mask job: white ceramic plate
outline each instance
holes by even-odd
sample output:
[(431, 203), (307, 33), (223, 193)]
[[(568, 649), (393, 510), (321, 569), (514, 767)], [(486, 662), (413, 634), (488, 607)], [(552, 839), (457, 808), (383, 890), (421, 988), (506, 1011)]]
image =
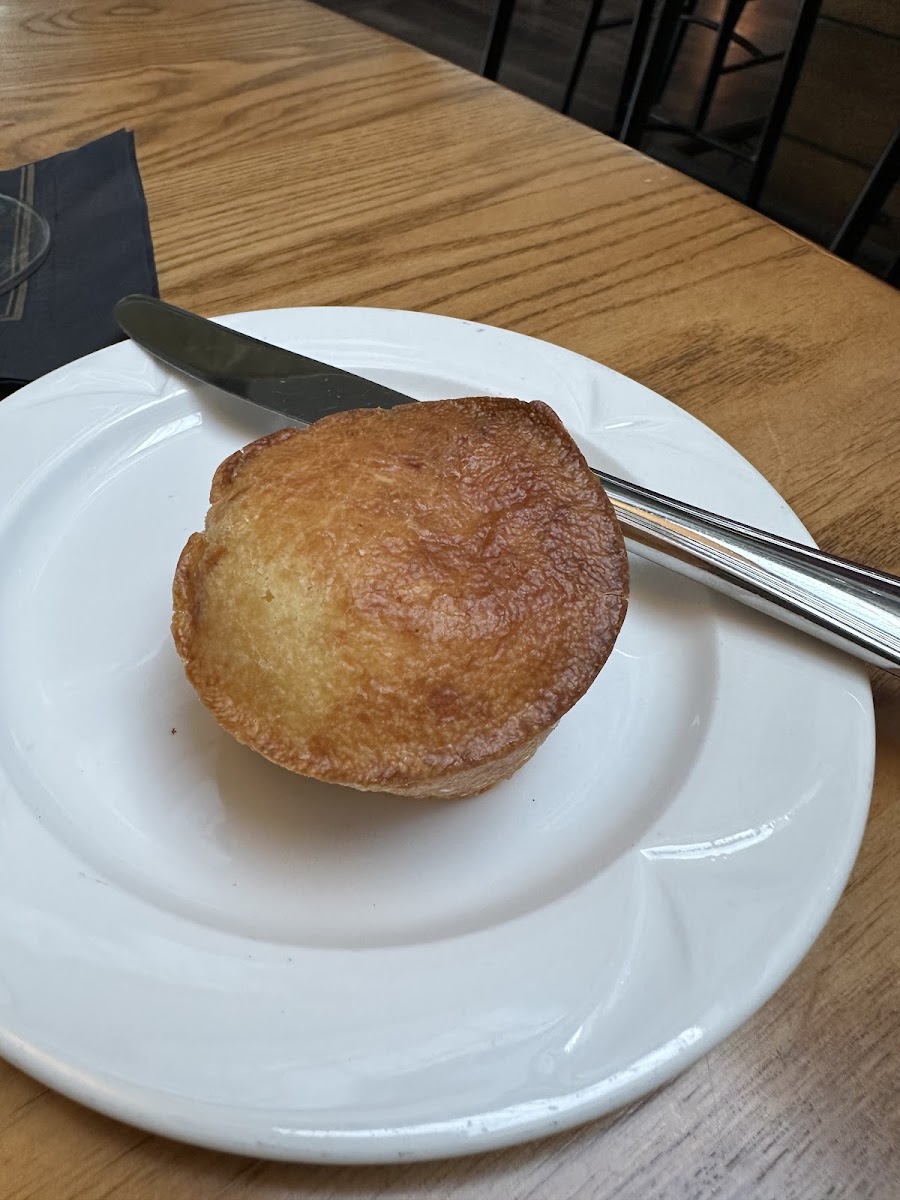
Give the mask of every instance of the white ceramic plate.
[[(356, 793), (295, 778), (235, 743), (212, 722), (186, 681), (169, 636), (171, 574), (184, 540), (203, 523), (213, 468), (237, 447), (285, 422), (217, 392), (185, 384), (124, 343), (49, 375), (0, 404), (0, 1053), (50, 1086), (125, 1121), (209, 1146), (286, 1159), (365, 1162), (454, 1154), (506, 1144), (578, 1123), (629, 1102), (688, 1066), (765, 1002), (807, 951), (836, 903), (855, 856), (867, 813), (873, 763), (873, 719), (867, 676), (858, 666), (675, 575), (634, 559), (631, 608), (614, 654), (593, 687), (513, 780), (470, 802), (427, 803)], [(387, 310), (298, 309), (244, 314), (226, 323), (427, 398), (478, 393), (510, 394), (551, 403), (595, 464), (687, 500), (802, 540), (808, 535), (767, 482), (706, 427), (644, 387), (565, 350), (478, 324)]]

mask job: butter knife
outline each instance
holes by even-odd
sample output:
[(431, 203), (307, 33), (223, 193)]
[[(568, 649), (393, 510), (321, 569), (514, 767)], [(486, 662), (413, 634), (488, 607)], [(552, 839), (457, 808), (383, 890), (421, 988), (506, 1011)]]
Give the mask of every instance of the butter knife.
[[(611, 500), (631, 551), (698, 581), (738, 601), (881, 668), (900, 673), (900, 578), (719, 516), (592, 468)], [(415, 401), (411, 397), (346, 371), (253, 338), (149, 296), (131, 295), (118, 302), (114, 314), (121, 329), (138, 345), (169, 366), (194, 379), (210, 384), (303, 425), (348, 407), (390, 407)]]

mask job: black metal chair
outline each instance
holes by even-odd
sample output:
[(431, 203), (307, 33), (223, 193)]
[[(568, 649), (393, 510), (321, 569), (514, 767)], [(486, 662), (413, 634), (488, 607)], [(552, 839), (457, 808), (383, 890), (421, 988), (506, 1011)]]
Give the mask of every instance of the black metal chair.
[[(602, 14), (607, 0), (590, 0), (582, 27), (574, 60), (565, 88), (561, 111), (568, 114), (595, 33), (631, 26), (632, 30), (627, 58), (619, 89), (614, 118), (609, 132), (616, 137), (624, 119), (628, 99), (633, 89), (645, 50), (656, 0), (638, 0), (632, 16), (602, 20)], [(479, 72), (486, 78), (496, 80), (501, 66), (517, 0), (497, 0), (492, 17)], [(681, 0), (687, 10), (692, 12), (699, 0)]]
[[(644, 51), (650, 27), (655, 0), (638, 0), (633, 16), (602, 21), (601, 17), (606, 0), (591, 0), (585, 17), (573, 65), (567, 82), (561, 112), (568, 113), (594, 35), (599, 32), (632, 26), (629, 51), (619, 90), (612, 128), (608, 131), (615, 137), (623, 121), (628, 98), (633, 87)], [(501, 66), (517, 0), (497, 0), (491, 20), (481, 64), (480, 73), (488, 79), (496, 80)], [(685, 4), (692, 9), (699, 0), (684, 0)]]
[[(596, 34), (630, 26), (632, 30), (628, 55), (619, 90), (619, 98), (611, 134), (621, 125), (625, 102), (633, 87), (651, 23), (653, 4), (652, 0), (638, 0), (634, 13), (630, 16), (602, 20), (607, 0), (591, 0), (585, 15), (574, 60), (566, 85), (560, 111), (569, 113), (590, 49)], [(693, 6), (698, 0), (685, 0)]]
[(750, 165), (747, 181), (737, 194), (748, 206), (757, 206), (772, 163), (815, 27), (822, 0), (801, 0), (787, 47), (776, 55), (751, 54), (743, 65), (779, 58), (782, 62), (780, 76), (767, 113), (757, 121), (743, 123), (739, 132), (742, 139), (758, 129), (758, 139), (753, 151), (745, 151), (722, 133), (710, 133), (704, 127), (718, 80), (724, 72), (724, 57), (730, 43), (735, 40), (734, 26), (744, 6), (736, 0), (727, 4), (716, 41), (711, 68), (692, 123), (685, 124), (653, 120), (651, 111), (659, 95), (659, 84), (683, 15), (683, 0), (662, 0), (626, 111), (619, 136), (626, 144), (639, 147), (649, 127), (684, 133), (710, 148), (722, 150)]
[[(675, 43), (678, 47), (689, 24), (706, 27), (716, 33), (713, 49), (705, 80), (691, 126), (693, 131), (699, 131), (704, 129), (719, 81), (723, 76), (780, 60), (784, 57), (784, 50), (766, 53), (738, 32), (737, 27), (749, 0), (726, 0), (722, 13), (717, 22), (694, 13), (692, 6), (690, 11), (683, 11), (680, 20), (680, 29), (676, 36)], [(726, 57), (733, 44), (745, 52), (747, 56), (727, 65)]]
[[(560, 110), (568, 114), (594, 37), (598, 33), (631, 26), (628, 56), (620, 83), (614, 117), (609, 132), (613, 136), (617, 136), (623, 122), (628, 101), (635, 84), (643, 56), (645, 52), (656, 0), (637, 0), (633, 15), (603, 20), (601, 16), (608, 0), (590, 0), (580, 34), (574, 61), (567, 80)], [(496, 80), (501, 66), (516, 5), (516, 0), (498, 0), (493, 12), (479, 72), (486, 78)], [(681, 0), (686, 13), (692, 13), (699, 0)], [(674, 45), (669, 61), (674, 62), (679, 45)]]

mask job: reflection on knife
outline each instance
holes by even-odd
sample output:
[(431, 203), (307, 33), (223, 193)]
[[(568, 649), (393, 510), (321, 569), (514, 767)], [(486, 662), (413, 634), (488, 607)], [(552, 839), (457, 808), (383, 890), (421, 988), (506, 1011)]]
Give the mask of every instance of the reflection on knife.
[[(900, 672), (900, 579), (732, 521), (595, 470), (617, 513), (631, 550), (880, 667)], [(123, 331), (152, 355), (181, 372), (305, 425), (339, 410), (354, 407), (386, 407), (415, 402), (411, 397), (343, 370), (244, 335), (149, 296), (127, 296), (116, 305), (115, 316)]]

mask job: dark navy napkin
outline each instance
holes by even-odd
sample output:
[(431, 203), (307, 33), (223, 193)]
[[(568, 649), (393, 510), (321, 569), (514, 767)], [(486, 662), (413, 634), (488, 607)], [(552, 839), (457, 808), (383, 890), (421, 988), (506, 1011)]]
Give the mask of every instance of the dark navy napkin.
[(31, 203), (51, 225), (51, 246), (45, 261), (29, 276), (0, 297), (0, 397), (67, 362), (124, 338), (111, 316), (116, 301), (132, 291), (159, 295), (147, 210), (131, 131), (120, 130), (86, 145), (18, 169), (0, 172), (0, 192), (19, 197), (30, 193)]

